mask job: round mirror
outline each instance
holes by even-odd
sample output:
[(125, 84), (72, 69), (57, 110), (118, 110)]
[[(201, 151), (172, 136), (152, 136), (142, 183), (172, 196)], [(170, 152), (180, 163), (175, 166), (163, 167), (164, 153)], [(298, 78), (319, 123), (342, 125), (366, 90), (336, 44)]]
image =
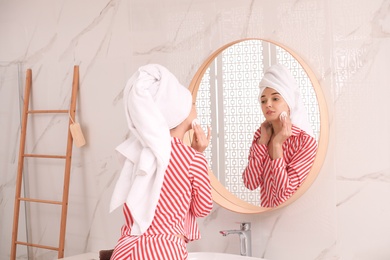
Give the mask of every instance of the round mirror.
[[(210, 165), (210, 175), (214, 201), (223, 207), (239, 213), (260, 213), (285, 206), (294, 201), (308, 189), (316, 177), (320, 169), (326, 153), (328, 137), (327, 119), (327, 107), (320, 86), (314, 74), (303, 60), (292, 51), (278, 43), (259, 39), (250, 38), (229, 43), (215, 51), (202, 65), (197, 72), (190, 85), (190, 90), (197, 108), (198, 118), (202, 126), (212, 126), (212, 140), (205, 153)], [(249, 150), (253, 139), (253, 135), (264, 120), (258, 99), (259, 91), (258, 85), (262, 78), (265, 70), (270, 66), (277, 63), (282, 64), (289, 69), (298, 84), (318, 146), (316, 157), (310, 172), (301, 186), (287, 201), (274, 208), (268, 208), (260, 207), (260, 190), (248, 190), (243, 183), (242, 173), (247, 165)]]

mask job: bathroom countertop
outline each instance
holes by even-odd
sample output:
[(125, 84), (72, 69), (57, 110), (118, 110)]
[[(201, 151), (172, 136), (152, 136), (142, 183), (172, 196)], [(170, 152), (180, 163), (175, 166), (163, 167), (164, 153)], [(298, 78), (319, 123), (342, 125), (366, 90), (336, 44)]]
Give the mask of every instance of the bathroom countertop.
[(99, 260), (99, 254), (97, 253), (90, 252), (88, 253), (77, 255), (71, 256), (63, 258), (60, 259), (63, 260)]

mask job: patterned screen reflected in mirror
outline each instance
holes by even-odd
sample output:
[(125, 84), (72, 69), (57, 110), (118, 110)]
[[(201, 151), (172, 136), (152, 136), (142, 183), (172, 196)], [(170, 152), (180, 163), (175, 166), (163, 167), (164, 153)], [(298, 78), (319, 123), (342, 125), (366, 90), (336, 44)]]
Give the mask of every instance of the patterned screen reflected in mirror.
[(198, 90), (196, 102), (198, 117), (202, 126), (212, 126), (212, 141), (205, 153), (214, 174), (225, 187), (239, 198), (254, 205), (260, 205), (259, 190), (250, 191), (244, 186), (241, 175), (247, 164), (247, 158), (254, 134), (264, 120), (258, 100), (259, 90), (258, 85), (266, 68), (278, 62), (289, 68), (300, 87), (301, 92), (315, 135), (318, 141), (320, 128), (320, 115), (315, 92), (310, 80), (301, 66), (290, 53), (278, 46), (270, 43), (258, 40), (248, 40), (237, 43), (226, 49), (216, 58), (204, 74)]

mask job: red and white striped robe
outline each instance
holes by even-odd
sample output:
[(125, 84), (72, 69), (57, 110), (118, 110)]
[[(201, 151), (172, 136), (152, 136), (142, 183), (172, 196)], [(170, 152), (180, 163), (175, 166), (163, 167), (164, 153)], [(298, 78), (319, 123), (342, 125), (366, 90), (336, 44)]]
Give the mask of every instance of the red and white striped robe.
[[(123, 259), (156, 260), (170, 259), (168, 260), (180, 260), (187, 259), (188, 255), (186, 247), (186, 243), (190, 241), (200, 239), (200, 234), (196, 220), (196, 217), (203, 217), (209, 214), (212, 209), (211, 187), (208, 172), (208, 164), (203, 154), (196, 151), (192, 148), (182, 143), (180, 139), (172, 137), (172, 149), (170, 161), (167, 169), (165, 173), (161, 193), (152, 224), (144, 234), (140, 236), (131, 236), (130, 234), (133, 221), (131, 213), (125, 204), (123, 208), (126, 223), (121, 230), (121, 236), (116, 245), (111, 260)], [(185, 241), (175, 235), (176, 234), (185, 236)], [(141, 207), (148, 205), (138, 205)]]
[(266, 207), (275, 207), (286, 201), (298, 188), (306, 178), (313, 164), (317, 150), (317, 143), (314, 137), (310, 136), (299, 128), (293, 125), (292, 128), (292, 135), (282, 144), (283, 152), (283, 157), (272, 160), (269, 155), (267, 145), (260, 145), (256, 143), (261, 134), (260, 127), (255, 133), (248, 158), (248, 164), (243, 173), (243, 178), (244, 184), (248, 189), (253, 190), (260, 186), (260, 196), (261, 206)]

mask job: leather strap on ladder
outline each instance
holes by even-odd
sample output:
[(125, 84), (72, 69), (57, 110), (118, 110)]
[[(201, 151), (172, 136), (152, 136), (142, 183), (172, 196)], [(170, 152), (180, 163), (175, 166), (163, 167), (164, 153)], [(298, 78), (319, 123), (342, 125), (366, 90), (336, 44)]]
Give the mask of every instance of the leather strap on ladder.
[[(74, 66), (73, 82), (72, 87), (71, 101), (69, 110), (29, 110), (29, 105), (32, 82), (32, 72), (29, 68), (26, 73), (26, 82), (22, 115), (22, 122), (20, 140), (19, 158), (18, 165), (16, 183), (14, 211), (11, 254), (10, 260), (15, 260), (16, 258), (17, 245), (22, 245), (58, 251), (58, 258), (63, 258), (64, 252), (66, 226), (68, 203), (69, 187), (73, 141), (71, 133), (69, 129), (75, 117), (76, 105), (79, 83), (79, 66)], [(18, 233), (20, 206), (21, 201), (27, 202), (43, 203), (57, 205), (61, 205), (61, 214), (60, 229), (58, 247), (37, 244), (18, 241)], [(63, 188), (62, 201), (43, 200), (34, 198), (21, 197), (21, 193), (23, 177), (24, 161), (26, 157), (36, 158), (57, 159), (64, 159), (65, 161), (64, 181)], [(39, 114), (44, 113), (61, 113), (69, 115), (69, 123), (68, 130), (66, 154), (62, 155), (34, 154), (26, 154), (25, 149), (28, 115)]]

